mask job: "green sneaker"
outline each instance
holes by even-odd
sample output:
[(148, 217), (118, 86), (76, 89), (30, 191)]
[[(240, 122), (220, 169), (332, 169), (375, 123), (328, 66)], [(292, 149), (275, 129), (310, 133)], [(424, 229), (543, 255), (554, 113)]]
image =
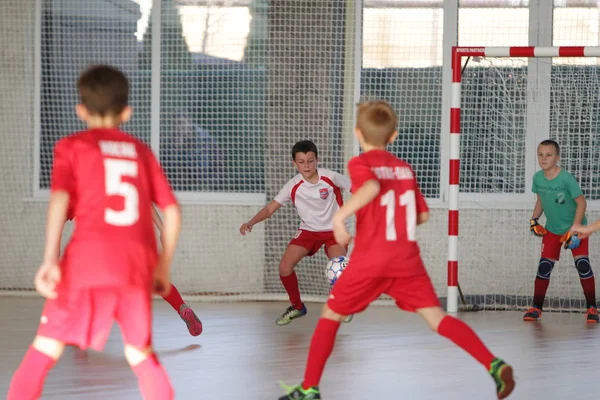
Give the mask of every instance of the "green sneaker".
[(321, 398), (319, 389), (316, 385), (307, 389), (303, 389), (301, 384), (294, 386), (288, 386), (281, 382), (280, 381), (280, 386), (288, 393), (284, 396), (279, 398), (278, 400), (320, 400)]
[(276, 320), (276, 325), (281, 326), (286, 325), (292, 322), (293, 319), (299, 318), (307, 314), (307, 310), (306, 306), (302, 303), (302, 309), (299, 310), (294, 308), (293, 306), (288, 307), (284, 313)]
[(346, 317), (343, 322), (345, 323), (349, 323), (353, 320), (354, 314), (351, 314), (347, 316)]
[(499, 358), (495, 358), (491, 363), (489, 372), (496, 384), (497, 388), (497, 393), (498, 399), (504, 399), (508, 397), (512, 392), (514, 390), (515, 384), (512, 367)]

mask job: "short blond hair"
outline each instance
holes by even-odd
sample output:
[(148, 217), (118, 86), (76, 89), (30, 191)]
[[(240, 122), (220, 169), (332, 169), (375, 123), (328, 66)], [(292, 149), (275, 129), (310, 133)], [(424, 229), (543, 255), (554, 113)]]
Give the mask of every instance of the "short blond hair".
[(396, 130), (398, 119), (391, 106), (385, 101), (381, 100), (358, 103), (356, 128), (361, 132), (366, 142), (371, 144), (380, 146), (388, 144), (390, 139)]

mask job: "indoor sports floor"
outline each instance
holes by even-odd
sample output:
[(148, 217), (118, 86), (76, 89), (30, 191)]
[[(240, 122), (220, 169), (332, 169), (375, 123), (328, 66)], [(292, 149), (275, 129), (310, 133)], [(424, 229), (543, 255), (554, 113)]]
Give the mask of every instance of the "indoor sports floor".
[[(279, 379), (293, 385), (301, 380), (309, 342), (322, 304), (308, 303), (309, 315), (285, 327), (277, 327), (273, 321), (287, 306), (280, 302), (213, 303), (190, 303), (204, 323), (204, 334), (193, 339), (175, 312), (164, 301), (156, 300), (155, 305), (154, 334), (155, 347), (173, 382), (177, 399), (224, 399), (273, 400), (284, 394), (278, 385)], [(325, 372), (321, 387), (325, 400), (358, 399), (459, 400), (491, 400), (496, 398), (493, 382), (484, 369), (449, 341), (432, 333), (416, 315), (401, 312), (391, 307), (371, 307), (340, 329), (335, 349)], [(471, 324), (493, 351), (514, 366), (518, 386), (510, 399), (580, 400), (599, 399), (597, 384), (599, 343), (597, 339), (599, 326), (586, 324), (583, 314), (545, 313), (543, 323), (526, 323), (521, 321), (522, 312), (460, 313), (460, 318)], [(115, 327), (103, 353), (89, 352), (68, 348), (58, 364), (48, 377), (42, 399), (95, 399), (141, 399), (135, 378), (124, 360), (120, 333)], [(38, 298), (2, 297), (0, 310), (1, 364), (0, 392), (5, 395), (12, 374), (34, 336), (43, 302)]]

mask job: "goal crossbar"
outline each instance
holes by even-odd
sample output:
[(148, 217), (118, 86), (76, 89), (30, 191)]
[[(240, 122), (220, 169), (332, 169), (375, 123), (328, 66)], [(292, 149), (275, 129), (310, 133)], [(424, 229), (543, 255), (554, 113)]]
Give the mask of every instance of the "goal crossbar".
[(542, 47), (532, 46), (510, 47), (457, 47), (452, 47), (452, 76), (450, 110), (450, 146), (448, 200), (448, 248), (447, 271), (447, 312), (455, 312), (459, 310), (458, 303), (459, 287), (458, 274), (459, 196), (460, 174), (460, 144), (461, 122), (461, 97), (462, 63), (463, 57), (517, 57), (521, 58), (552, 57), (600, 57), (600, 47), (571, 47), (567, 46), (555, 47)]

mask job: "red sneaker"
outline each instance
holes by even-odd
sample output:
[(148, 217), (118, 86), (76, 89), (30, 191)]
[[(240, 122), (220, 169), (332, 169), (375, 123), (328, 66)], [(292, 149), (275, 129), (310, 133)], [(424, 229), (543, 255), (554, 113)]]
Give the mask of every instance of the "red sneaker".
[(194, 312), (190, 307), (185, 304), (182, 304), (179, 311), (180, 316), (186, 324), (189, 332), (191, 336), (197, 336), (201, 334), (203, 330), (203, 327), (201, 322)]
[(542, 314), (542, 310), (538, 308), (532, 307), (524, 314), (523, 319), (525, 321), (537, 321), (541, 320)]
[(600, 319), (597, 307), (595, 306), (590, 306), (587, 311), (586, 313), (586, 317), (587, 323), (599, 323)]

